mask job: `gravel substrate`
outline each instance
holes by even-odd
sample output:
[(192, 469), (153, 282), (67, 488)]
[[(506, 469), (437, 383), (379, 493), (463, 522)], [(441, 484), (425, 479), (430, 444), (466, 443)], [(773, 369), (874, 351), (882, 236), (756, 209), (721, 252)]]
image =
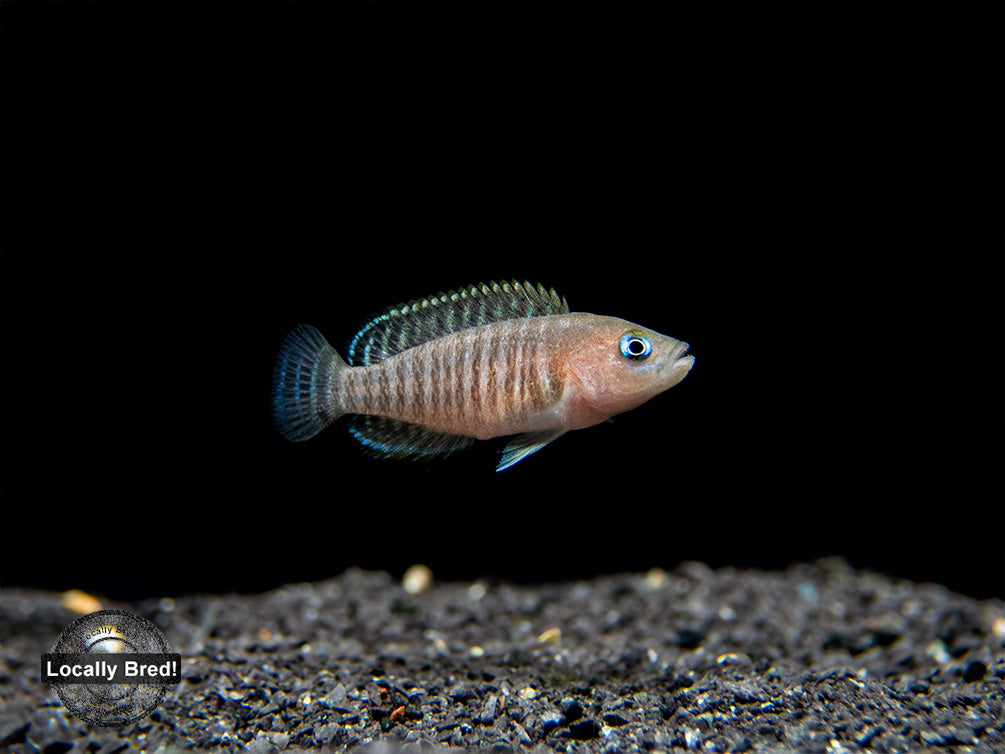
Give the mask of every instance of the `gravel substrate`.
[(1005, 751), (1005, 605), (999, 600), (977, 601), (932, 584), (917, 584), (850, 569), (843, 561), (827, 560), (778, 572), (718, 570), (690, 562), (670, 571), (614, 575), (578, 582), (524, 586), (480, 582), (403, 584), (386, 573), (353, 570), (323, 582), (294, 584), (262, 595), (191, 596), (101, 607), (131, 610), (157, 623), (184, 660), (182, 683), (150, 717), (120, 730), (91, 728), (66, 715), (52, 691), (40, 682), (39, 659), (74, 616), (60, 594), (9, 588), (0, 597), (0, 748), (16, 752), (113, 752), (213, 748), (265, 752), (301, 749), (479, 748), (488, 750), (794, 752)]

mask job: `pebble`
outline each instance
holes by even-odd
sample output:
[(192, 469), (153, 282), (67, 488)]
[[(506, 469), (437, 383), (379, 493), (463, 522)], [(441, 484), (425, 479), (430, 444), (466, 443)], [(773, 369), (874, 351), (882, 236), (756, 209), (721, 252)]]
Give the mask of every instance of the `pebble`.
[(546, 730), (562, 726), (565, 722), (564, 716), (558, 712), (551, 710), (545, 710), (539, 717), (540, 725)]
[(536, 640), (538, 644), (554, 644), (561, 640), (562, 634), (561, 629), (557, 627), (552, 627), (547, 629), (538, 635)]
[(963, 680), (968, 683), (973, 683), (983, 679), (987, 671), (987, 667), (984, 663), (977, 661), (969, 663), (963, 673)]
[(344, 703), (347, 697), (347, 693), (345, 687), (341, 682), (337, 682), (336, 684), (326, 696), (322, 698), (321, 702), (330, 707), (339, 706)]
[(668, 577), (667, 572), (663, 569), (658, 567), (654, 567), (647, 572), (644, 578), (644, 585), (647, 590), (652, 591), (657, 591), (662, 589), (668, 584)]
[(558, 705), (566, 721), (571, 721), (576, 720), (583, 715), (583, 707), (578, 699), (571, 697), (564, 697)]
[(102, 610), (102, 605), (99, 599), (79, 589), (71, 589), (62, 593), (61, 598), (61, 604), (68, 609), (79, 615), (83, 615)]
[(569, 725), (570, 738), (585, 740), (595, 738), (599, 735), (601, 727), (593, 719), (583, 719), (575, 722)]
[(423, 593), (429, 590), (433, 583), (433, 574), (431, 570), (428, 566), (421, 564), (414, 564), (407, 569), (403, 575), (402, 584), (404, 591), (411, 595), (415, 595)]
[(465, 684), (458, 684), (447, 690), (448, 696), (455, 701), (465, 702), (477, 698), (476, 692), (469, 686)]
[[(183, 680), (169, 700), (147, 720), (123, 730), (88, 730), (63, 714), (37, 679), (38, 637), (57, 636), (67, 620), (60, 594), (0, 593), (0, 749), (115, 751), (121, 748), (167, 753), (165, 747), (242, 749), (264, 753), (322, 748), (354, 752), (365, 746), (453, 746), (465, 749), (582, 752), (693, 750), (713, 752), (830, 751), (911, 751), (923, 746), (1005, 751), (1005, 710), (1000, 688), (1005, 669), (994, 624), (1001, 608), (971, 600), (934, 585), (913, 585), (850, 569), (804, 565), (783, 573), (716, 571), (693, 564), (661, 574), (613, 576), (584, 583), (531, 586), (429, 583), (402, 609), (403, 591), (387, 574), (353, 570), (326, 582), (286, 587), (258, 596), (171, 597), (170, 610), (160, 598), (130, 608), (153, 617), (184, 652)], [(843, 605), (839, 626), (830, 607)]]

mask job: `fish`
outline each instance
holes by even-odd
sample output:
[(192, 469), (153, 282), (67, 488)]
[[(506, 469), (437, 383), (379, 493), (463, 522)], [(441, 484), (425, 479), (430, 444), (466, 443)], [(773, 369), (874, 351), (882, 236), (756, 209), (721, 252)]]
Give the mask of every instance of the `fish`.
[(349, 430), (362, 445), (381, 456), (423, 458), (448, 454), (470, 446), (477, 440), (512, 436), (503, 450), (495, 471), (509, 468), (568, 432), (593, 426), (635, 408), (680, 382), (694, 366), (689, 344), (616, 317), (571, 311), (566, 301), (553, 288), (518, 281), (474, 284), (390, 307), (368, 321), (353, 337), (344, 360), (317, 329), (305, 323), (293, 327), (282, 341), (274, 368), (271, 394), (273, 419), (280, 436), (293, 443), (308, 440), (344, 415), (351, 415)]

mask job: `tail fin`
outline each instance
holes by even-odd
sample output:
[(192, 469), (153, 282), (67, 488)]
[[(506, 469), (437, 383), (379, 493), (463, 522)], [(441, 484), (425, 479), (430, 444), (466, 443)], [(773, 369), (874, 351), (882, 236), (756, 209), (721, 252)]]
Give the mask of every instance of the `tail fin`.
[(280, 434), (289, 441), (302, 441), (311, 438), (344, 413), (335, 401), (333, 390), (337, 373), (348, 366), (316, 328), (301, 324), (288, 333), (280, 348), (273, 376), (272, 391), (273, 418)]

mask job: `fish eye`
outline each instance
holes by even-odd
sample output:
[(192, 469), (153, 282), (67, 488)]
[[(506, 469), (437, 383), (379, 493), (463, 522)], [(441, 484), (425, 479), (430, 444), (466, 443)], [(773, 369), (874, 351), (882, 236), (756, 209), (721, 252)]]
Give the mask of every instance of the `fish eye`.
[(633, 361), (640, 361), (648, 357), (652, 350), (652, 344), (648, 339), (639, 333), (633, 332), (629, 332), (621, 337), (619, 344), (621, 354), (626, 358)]

